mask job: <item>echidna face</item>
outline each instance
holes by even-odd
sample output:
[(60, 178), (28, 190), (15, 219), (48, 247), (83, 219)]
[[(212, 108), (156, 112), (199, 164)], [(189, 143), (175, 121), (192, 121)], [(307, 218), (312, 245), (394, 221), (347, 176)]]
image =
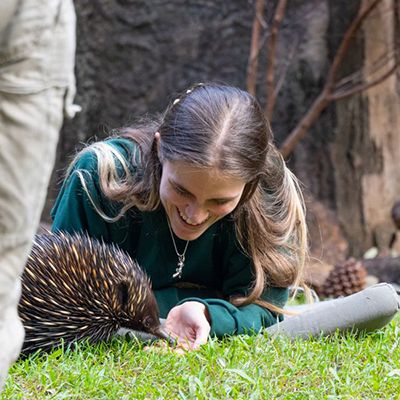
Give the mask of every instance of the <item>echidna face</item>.
[(137, 330), (155, 334), (160, 329), (159, 312), (157, 303), (151, 288), (150, 281), (146, 278), (141, 280), (141, 284), (139, 287), (133, 279), (130, 284), (127, 282), (120, 283), (118, 286), (120, 305), (121, 309), (120, 320), (120, 325), (124, 328)]

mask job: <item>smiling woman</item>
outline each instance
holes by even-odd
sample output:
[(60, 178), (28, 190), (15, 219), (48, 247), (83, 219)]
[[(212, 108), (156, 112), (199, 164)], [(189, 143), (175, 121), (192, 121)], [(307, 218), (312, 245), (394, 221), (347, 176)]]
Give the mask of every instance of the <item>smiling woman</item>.
[(120, 130), (118, 135), (87, 147), (77, 155), (70, 168), (52, 212), (54, 231), (81, 231), (115, 244), (135, 258), (150, 277), (162, 317), (167, 318), (166, 328), (184, 346), (194, 348), (207, 341), (208, 336), (256, 332), (283, 319), (283, 307), (288, 297), (288, 285), (303, 285), (302, 271), (307, 248), (303, 201), (296, 179), (288, 169), (272, 142), (272, 133), (256, 100), (248, 93), (233, 87), (210, 84), (197, 84), (173, 101), (161, 117), (139, 122), (134, 126)]

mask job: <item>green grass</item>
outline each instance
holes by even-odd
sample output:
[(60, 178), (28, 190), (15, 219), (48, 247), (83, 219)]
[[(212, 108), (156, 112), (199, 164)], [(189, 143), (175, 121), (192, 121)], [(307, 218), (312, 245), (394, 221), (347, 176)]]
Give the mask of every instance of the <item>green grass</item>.
[(351, 334), (291, 342), (287, 339), (263, 336), (240, 336), (222, 340), (212, 340), (199, 351), (179, 355), (170, 351), (160, 352), (159, 347), (146, 351), (141, 343), (120, 339), (94, 346), (82, 343), (74, 350), (58, 350), (48, 355), (37, 355), (18, 362), (12, 367), (1, 399), (205, 399), (400, 399), (400, 314), (388, 326), (379, 331), (357, 337)]

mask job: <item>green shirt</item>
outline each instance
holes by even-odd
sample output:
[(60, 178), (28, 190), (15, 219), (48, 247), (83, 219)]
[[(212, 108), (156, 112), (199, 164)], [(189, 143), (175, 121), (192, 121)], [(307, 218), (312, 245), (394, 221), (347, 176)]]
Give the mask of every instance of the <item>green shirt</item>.
[[(183, 272), (181, 278), (173, 278), (178, 262), (163, 207), (153, 212), (141, 212), (136, 209), (130, 209), (118, 222), (108, 223), (97, 212), (83, 189), (76, 171), (83, 171), (91, 198), (106, 215), (115, 216), (121, 206), (105, 198), (99, 186), (96, 155), (92, 152), (85, 152), (73, 166), (72, 172), (64, 182), (51, 213), (53, 220), (52, 231), (74, 232), (78, 231), (87, 232), (91, 237), (101, 238), (108, 243), (114, 243), (138, 261), (151, 279), (154, 292), (160, 309), (160, 316), (165, 318), (171, 308), (186, 301), (198, 301), (204, 304), (208, 309), (211, 321), (211, 334), (220, 337), (225, 335), (258, 332), (260, 328), (269, 326), (283, 318), (255, 304), (238, 307), (231, 304), (228, 300), (231, 295), (244, 295), (249, 292), (253, 278), (251, 261), (242, 251), (236, 238), (234, 223), (230, 215), (218, 221), (209, 228), (197, 239), (189, 242)], [(138, 169), (133, 162), (136, 145), (129, 139), (116, 138), (106, 141), (112, 146), (130, 163), (132, 173), (137, 173)], [(281, 307), (286, 303), (288, 296), (287, 288), (267, 287), (262, 296), (263, 299)], [(178, 251), (183, 252), (186, 241), (175, 238)]]

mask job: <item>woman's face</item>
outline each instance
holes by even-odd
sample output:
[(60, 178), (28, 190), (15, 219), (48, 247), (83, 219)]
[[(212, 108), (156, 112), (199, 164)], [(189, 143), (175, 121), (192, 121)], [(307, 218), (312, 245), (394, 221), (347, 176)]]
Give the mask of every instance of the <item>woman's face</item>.
[(213, 224), (234, 210), (239, 202), (246, 183), (241, 179), (224, 174), (218, 168), (202, 168), (182, 161), (164, 161), (163, 164), (160, 188), (160, 198), (169, 219), (173, 231), (181, 240), (195, 240)]

